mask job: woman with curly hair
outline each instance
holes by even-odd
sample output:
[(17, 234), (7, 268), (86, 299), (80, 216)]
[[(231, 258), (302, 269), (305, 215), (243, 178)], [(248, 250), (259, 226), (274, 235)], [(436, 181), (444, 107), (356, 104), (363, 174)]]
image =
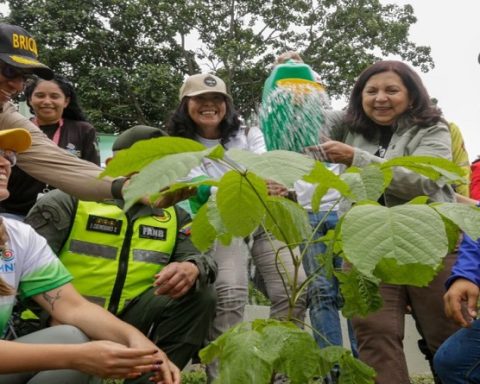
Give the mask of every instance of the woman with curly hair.
[[(209, 74), (198, 74), (189, 77), (180, 89), (180, 103), (170, 120), (167, 128), (170, 135), (193, 139), (209, 147), (220, 144), (227, 149), (235, 148), (252, 151), (259, 154), (266, 151), (263, 135), (258, 127), (248, 128), (242, 125), (238, 114), (234, 108), (231, 96), (227, 92), (225, 83), (219, 77)], [(229, 328), (242, 321), (248, 296), (248, 247), (243, 238), (234, 238), (229, 246), (225, 246), (220, 243), (215, 244), (214, 255), (219, 268), (215, 285), (218, 298), (216, 314), (208, 340), (214, 340)], [(273, 239), (274, 247), (269, 239), (271, 235), (259, 230), (252, 235), (251, 255), (256, 268), (264, 281), (267, 294), (272, 303), (270, 316), (276, 318), (286, 318), (288, 311), (288, 297), (281, 276), (276, 267), (275, 250), (285, 244)], [(220, 179), (228, 169), (219, 163), (204, 158), (201, 166), (191, 171), (190, 177)], [(286, 272), (293, 276), (294, 267), (289, 251), (280, 251)], [(278, 183), (267, 181), (270, 195), (286, 195), (287, 189)], [(294, 314), (294, 318), (303, 320), (305, 312), (305, 297), (298, 299)], [(207, 374), (209, 382), (217, 376), (216, 364), (212, 364), (207, 367)], [(305, 280), (303, 268), (299, 277), (299, 284)]]

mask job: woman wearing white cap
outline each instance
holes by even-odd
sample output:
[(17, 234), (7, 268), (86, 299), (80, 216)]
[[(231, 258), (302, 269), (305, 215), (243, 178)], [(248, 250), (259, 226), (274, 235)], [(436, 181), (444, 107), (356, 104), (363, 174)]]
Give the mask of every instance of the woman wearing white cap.
[[(266, 151), (263, 135), (259, 128), (255, 127), (248, 129), (242, 125), (233, 105), (231, 96), (227, 92), (225, 83), (219, 77), (209, 74), (198, 74), (189, 77), (180, 89), (180, 103), (169, 122), (168, 129), (170, 135), (190, 138), (210, 147), (220, 144), (227, 149), (235, 148), (247, 150), (257, 153), (262, 153)], [(211, 341), (229, 328), (243, 320), (244, 309), (247, 302), (248, 292), (247, 264), (248, 248), (243, 239), (236, 238), (228, 247), (216, 243), (215, 256), (218, 266), (216, 285), (218, 299), (216, 315), (210, 334)], [(286, 317), (288, 310), (288, 296), (276, 267), (275, 252), (265, 232), (257, 231), (253, 236), (253, 244), (250, 251), (257, 270), (263, 279), (269, 297), (272, 303), (270, 316), (277, 318)], [(219, 180), (227, 170), (224, 166), (204, 158), (202, 165), (191, 172), (190, 177), (206, 177)], [(293, 317), (303, 321), (306, 303), (302, 296), (297, 302)], [(267, 182), (270, 194), (275, 195), (284, 195), (288, 192), (285, 187), (273, 182)], [(279, 252), (287, 271), (293, 276), (294, 267), (289, 252)], [(216, 376), (216, 366), (212, 365), (206, 368), (209, 382)], [(305, 280), (303, 268), (299, 277), (299, 284)], [(274, 240), (276, 249), (285, 244)]]

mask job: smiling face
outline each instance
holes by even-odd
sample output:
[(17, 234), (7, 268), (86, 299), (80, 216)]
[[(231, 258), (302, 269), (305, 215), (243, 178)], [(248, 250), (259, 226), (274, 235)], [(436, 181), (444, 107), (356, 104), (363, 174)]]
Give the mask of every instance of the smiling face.
[(200, 95), (189, 97), (187, 106), (188, 114), (197, 127), (201, 136), (208, 139), (212, 139), (220, 137), (220, 130), (219, 126), (226, 114), (226, 105), (225, 96), (220, 93), (209, 92)]
[(29, 103), (33, 110), (39, 124), (40, 125), (44, 125), (57, 123), (61, 118), (64, 110), (68, 104), (69, 100), (62, 91), (56, 82), (52, 81), (40, 81), (35, 88), (29, 101)]
[(370, 77), (366, 83), (362, 91), (362, 106), (366, 115), (377, 124), (386, 126), (391, 125), (409, 108), (410, 100), (408, 91), (400, 77), (394, 71), (389, 71), (376, 74)]

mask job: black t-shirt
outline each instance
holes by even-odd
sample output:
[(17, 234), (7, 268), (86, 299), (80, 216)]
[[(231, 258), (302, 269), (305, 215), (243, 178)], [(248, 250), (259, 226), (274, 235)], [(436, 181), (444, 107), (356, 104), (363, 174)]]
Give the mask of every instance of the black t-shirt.
[[(393, 129), (389, 126), (378, 126), (379, 131), (380, 133), (378, 147), (377, 151), (376, 151), (374, 155), (379, 157), (384, 158), (385, 155), (391, 140), (393, 133)], [(383, 193), (379, 199), (378, 198), (378, 203), (379, 203), (384, 206), (386, 205), (385, 202), (384, 195)]]
[(379, 157), (384, 158), (393, 134), (393, 129), (389, 126), (379, 126), (380, 134), (378, 146), (378, 150), (375, 152), (375, 156)]

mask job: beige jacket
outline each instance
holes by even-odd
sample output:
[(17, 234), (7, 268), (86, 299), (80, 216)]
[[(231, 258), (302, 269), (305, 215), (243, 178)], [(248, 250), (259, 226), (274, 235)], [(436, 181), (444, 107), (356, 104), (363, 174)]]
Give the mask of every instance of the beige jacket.
[(53, 186), (84, 200), (99, 200), (111, 198), (111, 179), (98, 179), (101, 168), (92, 163), (80, 159), (60, 148), (52, 141), (34, 124), (18, 112), (13, 104), (9, 102), (3, 105), (3, 109), (0, 113), (0, 129), (21, 128), (27, 129), (32, 137), (32, 146), (26, 151), (18, 154), (18, 166), (23, 170), (40, 181)]
[[(390, 159), (405, 156), (427, 156), (444, 158), (450, 160), (452, 159), (450, 133), (448, 127), (440, 122), (430, 127), (422, 128), (415, 125), (407, 118), (401, 119), (398, 123), (390, 142), (384, 159), (374, 155), (378, 148), (378, 137), (370, 141), (360, 134), (351, 132), (343, 122), (345, 114), (343, 111), (328, 111), (324, 133), (333, 140), (341, 141), (354, 147), (354, 156), (352, 165), (358, 167), (364, 167), (372, 163), (380, 163)], [(433, 181), (419, 174), (401, 167), (395, 167), (393, 175), (393, 180), (385, 192), (385, 201), (388, 207), (404, 203), (420, 195), (429, 196), (432, 201), (443, 202), (449, 202), (454, 201), (453, 189), (441, 180)]]

